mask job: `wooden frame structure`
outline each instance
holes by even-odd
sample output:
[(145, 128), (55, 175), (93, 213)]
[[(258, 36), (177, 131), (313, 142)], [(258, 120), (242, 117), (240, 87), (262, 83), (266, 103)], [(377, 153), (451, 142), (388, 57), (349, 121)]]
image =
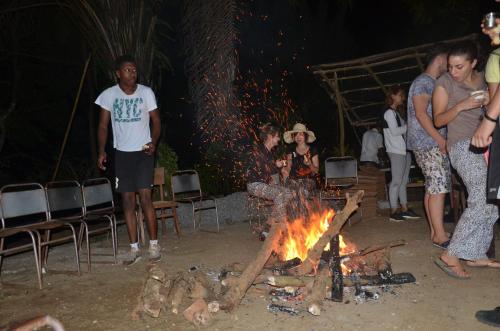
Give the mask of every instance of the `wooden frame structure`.
[[(360, 143), (359, 129), (369, 127), (377, 122), (378, 114), (382, 109), (387, 89), (393, 85), (401, 85), (408, 90), (411, 83), (424, 69), (423, 59), (430, 48), (438, 43), (431, 43), (392, 51), (346, 61), (327, 64), (313, 65), (310, 69), (335, 104), (338, 111), (339, 131), (340, 139), (339, 144), (342, 157), (345, 152), (345, 119), (347, 119)], [(440, 42), (446, 44), (464, 40), (476, 40), (479, 35), (473, 34), (464, 37)]]

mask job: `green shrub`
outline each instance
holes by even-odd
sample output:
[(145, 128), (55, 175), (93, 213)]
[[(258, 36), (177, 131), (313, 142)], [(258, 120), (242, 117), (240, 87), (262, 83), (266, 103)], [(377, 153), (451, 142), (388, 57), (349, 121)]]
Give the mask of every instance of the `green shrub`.
[(165, 193), (169, 199), (171, 196), (171, 180), (170, 180), (172, 173), (178, 170), (178, 158), (176, 153), (171, 147), (164, 143), (160, 143), (157, 150), (156, 167), (161, 167), (165, 168)]

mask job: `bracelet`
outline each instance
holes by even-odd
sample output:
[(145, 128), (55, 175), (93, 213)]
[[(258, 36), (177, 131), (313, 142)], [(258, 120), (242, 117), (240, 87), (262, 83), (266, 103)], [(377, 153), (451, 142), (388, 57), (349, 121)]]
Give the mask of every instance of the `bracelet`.
[(498, 118), (497, 116), (497, 119), (494, 119), (487, 114), (487, 112), (483, 112), (485, 113), (483, 114), (484, 118), (492, 122), (497, 123)]

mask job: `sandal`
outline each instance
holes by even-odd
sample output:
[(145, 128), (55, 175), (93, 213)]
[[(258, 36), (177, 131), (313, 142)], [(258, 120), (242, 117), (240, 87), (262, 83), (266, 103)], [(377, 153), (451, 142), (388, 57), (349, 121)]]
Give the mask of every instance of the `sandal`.
[(478, 260), (474, 261), (468, 261), (467, 260), (466, 265), (470, 267), (480, 268), (484, 268), (488, 267), (489, 268), (500, 269), (500, 262), (496, 260)]
[[(449, 276), (453, 278), (462, 280), (469, 279), (470, 279), (470, 275), (463, 276), (457, 273), (454, 269), (455, 268), (461, 268), (461, 266), (459, 265), (450, 265), (448, 264), (443, 260), (439, 257), (434, 259), (434, 263), (443, 271)], [(463, 269), (460, 270), (464, 271)]]

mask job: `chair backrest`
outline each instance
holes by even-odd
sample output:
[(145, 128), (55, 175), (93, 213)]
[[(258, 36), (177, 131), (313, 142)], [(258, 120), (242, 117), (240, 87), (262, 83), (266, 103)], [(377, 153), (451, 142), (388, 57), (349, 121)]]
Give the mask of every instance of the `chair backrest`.
[(201, 187), (199, 177), (197, 171), (193, 170), (184, 170), (180, 171), (177, 171), (172, 174), (171, 178), (172, 192), (175, 201), (176, 195), (181, 195), (185, 194), (202, 196)]
[(49, 215), (46, 195), (43, 186), (37, 183), (28, 183), (26, 184), (13, 184), (4, 186), (0, 190), (0, 201), (2, 228), (14, 227), (47, 221), (49, 219)]
[(70, 217), (79, 217), (83, 216), (84, 210), (84, 206), (81, 186), (77, 181), (71, 180), (73, 181), (56, 181), (47, 183), (45, 188), (47, 195), (49, 211), (49, 215), (51, 218)]
[(344, 157), (330, 157), (325, 160), (325, 184), (327, 185), (329, 179), (350, 179), (354, 182), (358, 183), (357, 163), (356, 159), (350, 156)]
[(84, 207), (84, 212), (86, 213), (90, 211), (101, 211), (114, 210), (114, 206), (113, 195), (110, 181), (106, 178), (95, 178), (83, 181), (82, 186), (82, 191)]
[(153, 185), (155, 186), (159, 186), (160, 200), (164, 201), (164, 194), (165, 174), (165, 170), (163, 167), (159, 167), (154, 169), (154, 178)]

